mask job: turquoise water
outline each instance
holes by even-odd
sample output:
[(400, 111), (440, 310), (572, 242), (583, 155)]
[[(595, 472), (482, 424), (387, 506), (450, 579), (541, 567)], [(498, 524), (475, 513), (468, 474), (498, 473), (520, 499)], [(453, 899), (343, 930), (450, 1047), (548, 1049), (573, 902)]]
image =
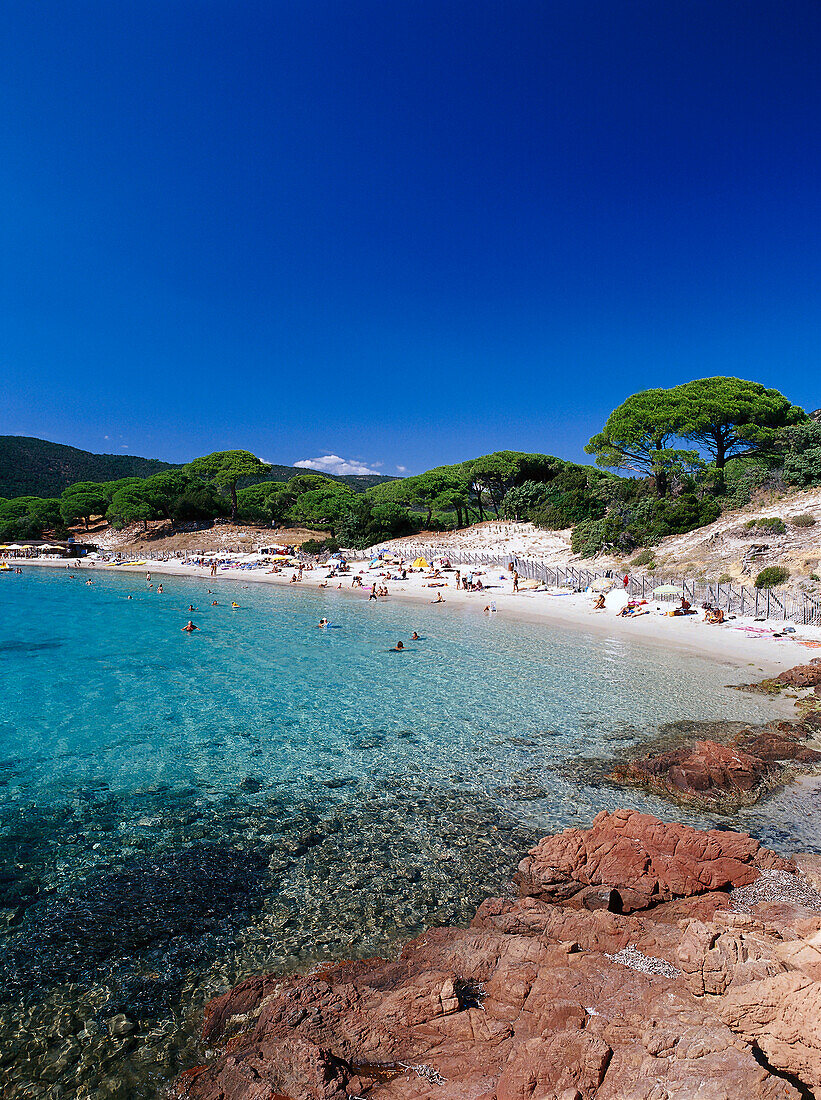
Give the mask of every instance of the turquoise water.
[[(369, 954), (436, 921), (465, 921), (480, 898), (503, 887), (524, 848), (544, 831), (588, 823), (597, 810), (628, 802), (667, 816), (686, 816), (665, 803), (601, 785), (615, 757), (676, 723), (769, 720), (769, 704), (724, 686), (756, 675), (618, 640), (484, 616), (475, 608), (368, 601), (360, 594), (165, 577), (163, 595), (148, 590), (142, 575), (95, 571), (92, 586), (66, 571), (29, 568), (20, 576), (0, 573), (0, 852), (0, 956), (3, 966), (0, 1054), (12, 1076), (10, 1096), (156, 1096), (173, 1073), (202, 1057), (193, 1033), (205, 998), (258, 968), (297, 968), (323, 956)], [(763, 810), (745, 812), (742, 825), (781, 848), (815, 846), (817, 837), (803, 797), (787, 793)], [(112, 1018), (121, 1014), (135, 1030), (111, 1038)], [(201, 627), (193, 636), (180, 630), (189, 617)], [(388, 652), (401, 637), (409, 652)], [(324, 615), (332, 628), (315, 628)]]

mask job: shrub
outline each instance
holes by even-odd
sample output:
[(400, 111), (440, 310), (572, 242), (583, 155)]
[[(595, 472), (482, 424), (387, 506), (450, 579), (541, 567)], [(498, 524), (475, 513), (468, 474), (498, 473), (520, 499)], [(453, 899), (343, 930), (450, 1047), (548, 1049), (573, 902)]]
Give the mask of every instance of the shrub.
[(750, 520), (745, 522), (744, 527), (749, 530), (755, 528), (756, 524), (756, 520)]
[(769, 566), (760, 571), (755, 580), (755, 588), (774, 588), (785, 584), (790, 578), (790, 573), (788, 569), (782, 566)]
[(649, 549), (645, 549), (638, 554), (632, 561), (632, 567), (647, 566), (655, 565), (653, 552)]
[(814, 581), (818, 581), (821, 580), (821, 578), (817, 573), (813, 572), (811, 573), (810, 574), (810, 579)]
[(608, 516), (597, 520), (587, 520), (575, 525), (571, 534), (571, 549), (574, 554), (578, 554), (584, 558), (591, 557), (603, 549), (617, 547), (620, 539), (624, 536), (624, 532), (617, 518), (612, 516)]
[(779, 517), (765, 517), (757, 520), (756, 524), (758, 528), (769, 531), (774, 534), (784, 534), (786, 531), (786, 526), (783, 520)]
[(815, 525), (816, 521), (812, 515), (808, 514), (800, 514), (792, 517), (790, 522), (792, 526), (799, 528), (807, 528)]
[(786, 429), (782, 434), (784, 479), (790, 484), (804, 486), (815, 485), (821, 483), (821, 422), (815, 419), (810, 419), (802, 424)]
[(724, 572), (717, 577), (717, 584), (724, 584), (731, 583), (733, 579), (730, 573)]
[(308, 554), (317, 555), (326, 552), (333, 553), (339, 550), (339, 544), (333, 539), (318, 540), (314, 539), (309, 539), (301, 544), (300, 549)]

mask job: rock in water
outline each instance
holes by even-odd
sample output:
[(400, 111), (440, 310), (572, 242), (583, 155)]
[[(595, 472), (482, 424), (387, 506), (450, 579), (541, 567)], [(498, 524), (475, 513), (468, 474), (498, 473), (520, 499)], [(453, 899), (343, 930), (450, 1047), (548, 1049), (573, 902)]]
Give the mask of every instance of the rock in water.
[[(205, 1039), (222, 1048), (213, 1060), (180, 1076), (174, 1095), (195, 1100), (353, 1100), (661, 1100), (798, 1100), (821, 1088), (821, 913), (796, 902), (810, 899), (813, 887), (798, 877), (795, 863), (777, 856), (744, 834), (694, 829), (624, 810), (598, 816), (589, 830), (573, 830), (542, 840), (519, 865), (519, 899), (488, 899), (467, 929), (436, 928), (407, 944), (398, 959), (332, 964), (305, 976), (255, 976), (211, 1003), (206, 1014)], [(801, 883), (801, 889), (774, 899), (771, 887), (745, 912), (733, 911), (733, 888), (752, 885), (764, 870), (776, 881)], [(589, 907), (589, 890), (613, 907)]]
[(803, 744), (813, 732), (809, 727), (787, 723), (775, 723), (760, 730), (746, 730), (729, 746), (706, 740), (670, 751), (653, 754), (614, 769), (609, 778), (618, 784), (640, 787), (682, 803), (729, 814), (744, 805), (752, 805), (797, 770), (815, 770), (821, 763), (821, 753)]

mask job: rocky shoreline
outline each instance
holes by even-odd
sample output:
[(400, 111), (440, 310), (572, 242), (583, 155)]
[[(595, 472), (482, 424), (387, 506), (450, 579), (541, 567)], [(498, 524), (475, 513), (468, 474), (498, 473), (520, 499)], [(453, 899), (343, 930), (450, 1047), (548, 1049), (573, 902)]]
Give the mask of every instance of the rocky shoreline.
[(797, 721), (775, 721), (757, 729), (743, 729), (726, 745), (713, 740), (701, 740), (664, 752), (657, 752), (616, 767), (607, 778), (614, 784), (644, 789), (682, 804), (720, 813), (731, 813), (743, 806), (752, 805), (799, 773), (817, 773), (821, 768), (821, 752), (806, 743), (821, 734), (821, 658), (815, 658), (808, 665), (797, 666), (761, 683), (741, 685), (741, 690), (773, 695), (788, 689), (806, 692), (796, 698)]
[(406, 944), (398, 958), (328, 964), (304, 976), (255, 976), (212, 1002), (206, 1011), (204, 1036), (215, 1057), (178, 1078), (172, 1094), (188, 1100), (685, 1100), (797, 1100), (821, 1092), (821, 856), (782, 858), (744, 834), (721, 830), (701, 831), (626, 809), (598, 815), (589, 830), (573, 829), (542, 840), (523, 859), (515, 877), (519, 895), (483, 901), (469, 928), (435, 928)]

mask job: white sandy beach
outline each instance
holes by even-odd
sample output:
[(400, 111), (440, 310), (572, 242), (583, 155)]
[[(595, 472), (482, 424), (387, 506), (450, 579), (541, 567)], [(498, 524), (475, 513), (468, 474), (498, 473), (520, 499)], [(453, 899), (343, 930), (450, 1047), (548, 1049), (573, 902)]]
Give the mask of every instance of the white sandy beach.
[[(454, 572), (444, 572), (441, 581), (432, 581), (427, 571), (410, 573), (406, 580), (387, 580), (365, 560), (350, 561), (350, 572), (327, 581), (326, 593), (367, 601), (372, 579), (388, 588), (389, 595), (382, 600), (433, 603), (440, 591), (445, 602), (440, 608), (443, 615), (456, 610), (482, 614), (486, 605), (496, 605), (496, 614), (510, 620), (545, 623), (617, 638), (631, 638), (642, 643), (695, 654), (735, 667), (749, 666), (751, 681), (821, 656), (821, 627), (755, 621), (750, 617), (734, 619), (720, 626), (704, 623), (703, 612), (682, 618), (664, 615), (674, 604), (649, 603), (650, 613), (632, 619), (619, 618), (614, 610), (595, 611), (592, 606), (593, 598), (587, 593), (555, 594), (525, 590), (513, 594), (511, 580), (500, 567), (485, 567), (482, 579), (485, 589), (479, 592), (456, 591)], [(276, 574), (263, 569), (248, 570), (220, 569), (215, 577), (210, 575), (210, 568), (145, 558), (143, 564), (113, 565), (85, 560), (80, 567), (84, 571), (101, 571), (201, 578), (214, 585), (259, 584), (287, 585), (291, 590), (318, 589), (325, 580), (329, 569), (320, 566), (304, 572), (301, 583), (290, 582), (295, 570), (289, 566)], [(58, 565), (47, 559), (27, 559), (19, 565), (67, 569), (65, 560)], [(796, 628), (794, 637), (772, 637), (784, 625)], [(352, 588), (352, 577), (361, 573), (364, 588)], [(409, 617), (408, 630), (413, 631), (413, 621)], [(443, 582), (444, 587), (428, 587)]]

